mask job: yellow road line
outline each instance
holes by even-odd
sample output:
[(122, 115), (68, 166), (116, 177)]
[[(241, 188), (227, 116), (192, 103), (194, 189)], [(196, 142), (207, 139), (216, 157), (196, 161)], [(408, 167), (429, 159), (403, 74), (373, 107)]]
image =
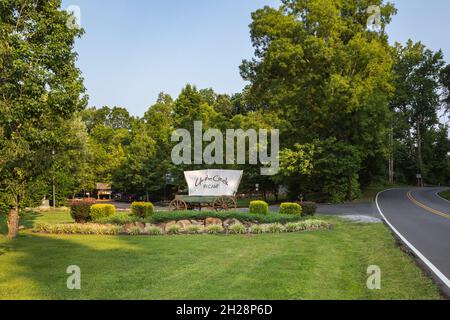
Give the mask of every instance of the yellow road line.
[(445, 218), (450, 219), (450, 215), (446, 213), (439, 211), (429, 207), (422, 203), (416, 200), (412, 195), (412, 191), (410, 191), (407, 193), (407, 197), (415, 204), (431, 213)]

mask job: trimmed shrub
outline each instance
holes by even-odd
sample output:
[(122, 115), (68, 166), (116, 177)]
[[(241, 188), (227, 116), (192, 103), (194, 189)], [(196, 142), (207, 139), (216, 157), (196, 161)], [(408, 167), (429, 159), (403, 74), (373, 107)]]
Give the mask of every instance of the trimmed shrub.
[(105, 224), (123, 225), (128, 224), (135, 223), (137, 220), (137, 218), (127, 213), (116, 213), (108, 217), (102, 218), (97, 220), (96, 223)]
[(231, 226), (230, 226), (228, 230), (230, 234), (243, 234), (247, 233), (247, 230), (245, 226), (241, 224), (235, 224)]
[(224, 232), (224, 228), (220, 225), (211, 225), (207, 227), (206, 228), (206, 232), (209, 234), (219, 234)]
[(300, 204), (302, 208), (302, 215), (305, 216), (314, 216), (317, 210), (317, 204), (313, 202), (301, 202)]
[(203, 233), (203, 228), (201, 226), (197, 225), (189, 225), (191, 226), (187, 226), (185, 230), (187, 234), (199, 234)]
[(154, 212), (154, 207), (152, 203), (148, 202), (136, 202), (132, 203), (131, 208), (132, 214), (136, 217), (140, 218), (145, 219), (152, 216)]
[(110, 204), (96, 204), (91, 206), (90, 211), (91, 219), (95, 221), (105, 218), (107, 218), (115, 214), (116, 212), (115, 206)]
[(285, 202), (287, 203), (282, 203), (280, 206), (280, 214), (297, 215), (301, 215), (302, 213), (302, 208), (299, 204), (295, 203)]
[(269, 214), (269, 206), (266, 202), (262, 201), (254, 201), (250, 202), (249, 210), (250, 214), (262, 214), (264, 215)]
[(90, 221), (91, 219), (91, 206), (95, 204), (95, 202), (93, 201), (83, 200), (85, 201), (80, 201), (72, 202), (70, 205), (70, 213), (75, 222), (80, 223), (86, 223)]
[(182, 230), (182, 227), (176, 224), (172, 225), (170, 225), (167, 229), (167, 231), (166, 229), (167, 234), (174, 235), (180, 234)]

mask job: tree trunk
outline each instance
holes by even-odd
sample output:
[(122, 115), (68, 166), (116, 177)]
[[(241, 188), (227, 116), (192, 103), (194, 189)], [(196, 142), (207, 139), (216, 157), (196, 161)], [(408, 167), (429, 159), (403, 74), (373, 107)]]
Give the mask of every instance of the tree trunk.
[(8, 230), (8, 238), (11, 239), (15, 238), (17, 236), (19, 228), (19, 218), (20, 220), (19, 212), (17, 208), (13, 208), (9, 211), (7, 220)]
[(389, 184), (394, 184), (394, 144), (393, 129), (391, 125), (391, 129), (389, 135), (390, 154), (389, 157)]
[(417, 136), (418, 143), (417, 141), (418, 150), (417, 148), (418, 154), (417, 152), (418, 159), (419, 175), (420, 173), (421, 177), (419, 180), (419, 186), (422, 187), (424, 186), (423, 181), (424, 177), (423, 176), (423, 166), (422, 147), (422, 138), (420, 124), (421, 124), (420, 120), (417, 124)]

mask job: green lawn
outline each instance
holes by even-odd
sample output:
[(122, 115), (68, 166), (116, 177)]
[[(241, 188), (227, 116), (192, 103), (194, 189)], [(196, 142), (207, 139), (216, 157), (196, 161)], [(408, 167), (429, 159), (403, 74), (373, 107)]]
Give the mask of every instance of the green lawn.
[[(412, 258), (398, 249), (388, 229), (382, 224), (364, 225), (347, 222), (336, 218), (324, 217), (335, 225), (335, 230), (292, 234), (245, 236), (201, 236), (133, 237), (70, 236), (33, 234), (26, 230), (15, 241), (7, 242), (4, 236), (0, 236), (0, 299), (7, 299), (437, 299), (441, 298), (437, 288), (416, 266)], [(82, 291), (69, 291), (66, 287), (66, 268), (70, 265), (79, 265), (82, 273)], [(366, 289), (366, 270), (369, 265), (378, 265), (382, 271), (382, 289), (377, 291)], [(37, 216), (27, 215), (25, 225), (30, 226), (33, 220), (59, 222), (71, 221), (67, 213), (50, 213)]]
[(450, 189), (448, 190), (447, 190), (443, 192), (439, 193), (440, 196), (450, 201)]
[(372, 185), (367, 187), (362, 190), (361, 195), (357, 200), (353, 201), (354, 202), (371, 202), (375, 201), (375, 199), (378, 193), (387, 189), (394, 188), (401, 188), (408, 187), (407, 185), (401, 184), (392, 184), (394, 185), (386, 184), (379, 184), (381, 185), (375, 184), (377, 185)]

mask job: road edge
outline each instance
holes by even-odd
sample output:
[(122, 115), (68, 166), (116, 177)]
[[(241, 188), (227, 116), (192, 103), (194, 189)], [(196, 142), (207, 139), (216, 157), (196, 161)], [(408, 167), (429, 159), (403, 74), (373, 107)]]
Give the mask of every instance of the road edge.
[(399, 188), (391, 188), (378, 193), (375, 199), (376, 206), (379, 212), (383, 219), (389, 227), (394, 233), (414, 254), (422, 263), (430, 269), (433, 273), (442, 283), (446, 288), (445, 292), (447, 293), (450, 289), (450, 280), (430, 261), (416, 248), (394, 227), (386, 217), (380, 207), (378, 200), (380, 195), (385, 192), (393, 190), (399, 190)]
[(450, 203), (450, 201), (446, 199), (439, 195), (440, 192), (443, 192), (441, 191), (439, 191), (435, 193), (435, 197), (436, 196), (441, 199), (445, 201)]

